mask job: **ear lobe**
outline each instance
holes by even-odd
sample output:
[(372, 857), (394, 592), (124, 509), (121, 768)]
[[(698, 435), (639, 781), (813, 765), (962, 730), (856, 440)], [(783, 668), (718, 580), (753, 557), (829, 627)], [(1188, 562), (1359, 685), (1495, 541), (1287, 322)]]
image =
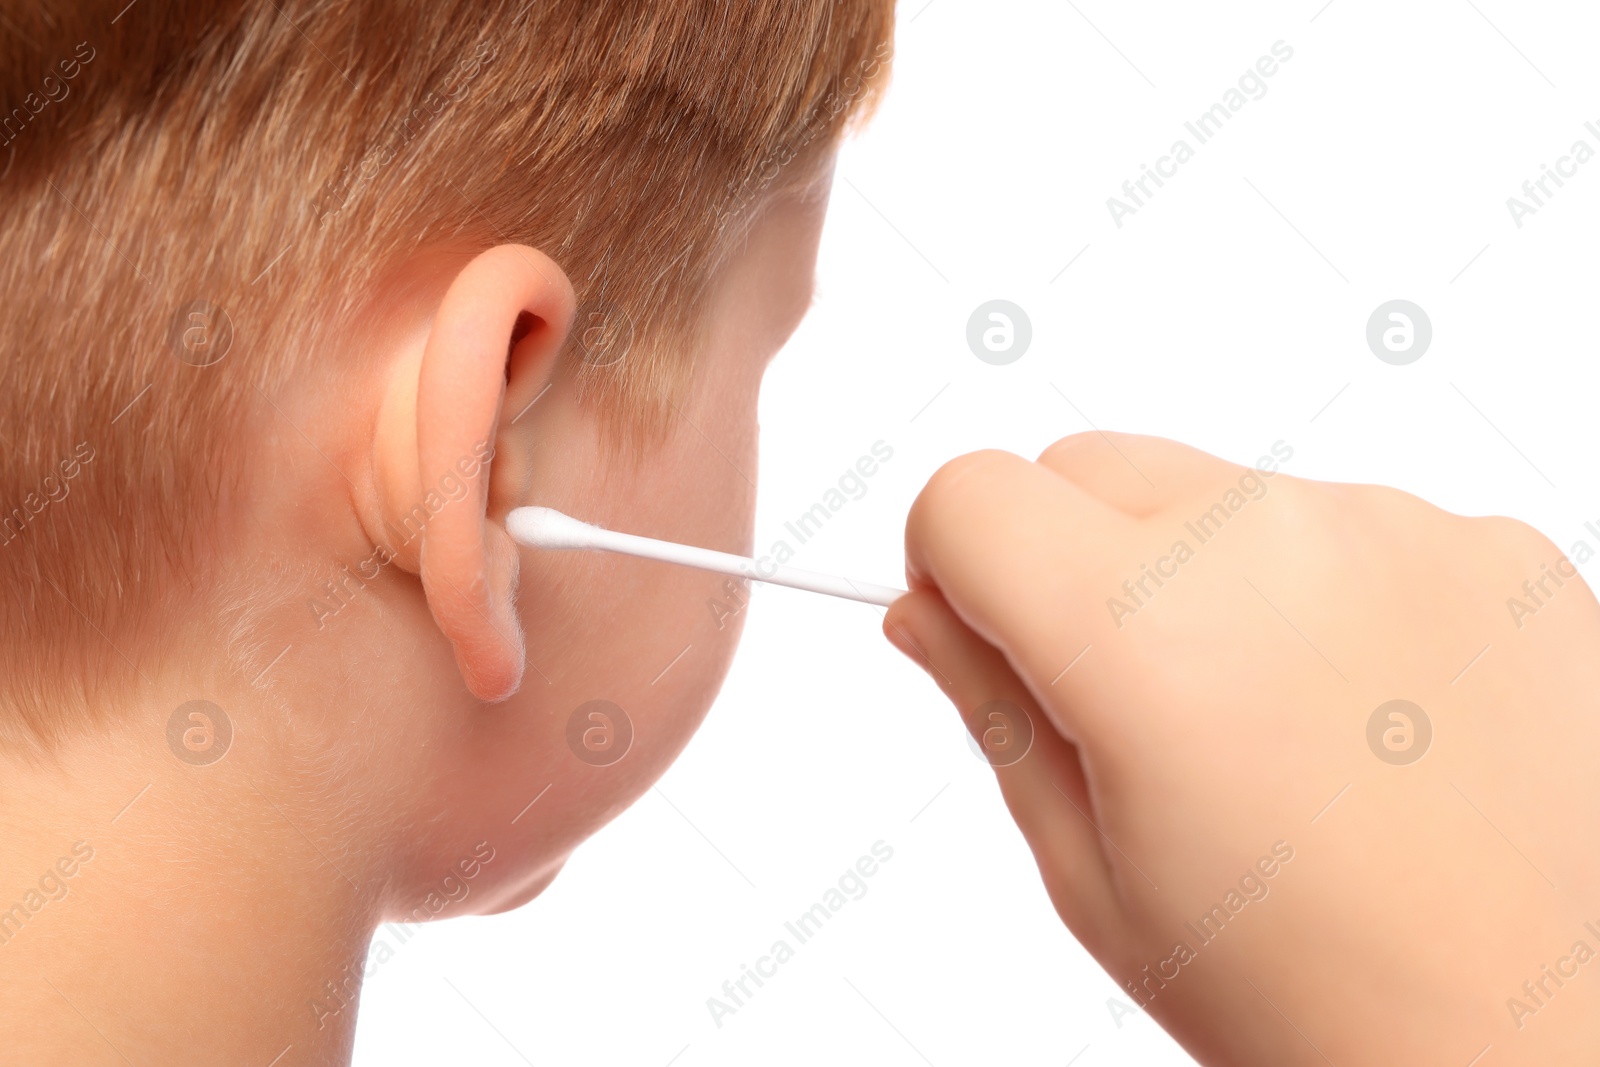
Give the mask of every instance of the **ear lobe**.
[(504, 434), (508, 402), (526, 405), (548, 382), (571, 323), (575, 301), (569, 279), (549, 257), (527, 246), (501, 245), (479, 254), (452, 280), (434, 316), (419, 363), (401, 364), (380, 418), (378, 458), (384, 528), (378, 543), (406, 540), (394, 553), (398, 565), (419, 573), (433, 619), (452, 646), (468, 690), (484, 701), (504, 700), (518, 689), (525, 666), (523, 635), (514, 602), (519, 566), (518, 549), (500, 522), (489, 519), (516, 490), (528, 465)]

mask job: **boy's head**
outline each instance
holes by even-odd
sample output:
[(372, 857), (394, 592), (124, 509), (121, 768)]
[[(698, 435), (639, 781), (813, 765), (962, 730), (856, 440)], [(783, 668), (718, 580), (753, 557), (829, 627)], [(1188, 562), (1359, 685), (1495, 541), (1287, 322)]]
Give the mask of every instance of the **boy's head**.
[(63, 760), (68, 772), (156, 764), (177, 793), (204, 781), (214, 802), (242, 813), (277, 795), (352, 850), (343, 874), (397, 912), (486, 841), (502, 859), (484, 866), (468, 910), (512, 905), (538, 889), (574, 844), (632, 800), (672, 760), (709, 704), (731, 655), (746, 591), (713, 577), (622, 558), (518, 552), (502, 526), (511, 507), (540, 502), (606, 525), (734, 551), (747, 548), (754, 498), (756, 397), (763, 367), (804, 313), (835, 142), (886, 78), (892, 16), (888, 0), (436, 3), (319, 0), (134, 4), (5, 5), (0, 28), (0, 273), (12, 303), (0, 335), (0, 438), (8, 454), (0, 480), (0, 746), (13, 763)]

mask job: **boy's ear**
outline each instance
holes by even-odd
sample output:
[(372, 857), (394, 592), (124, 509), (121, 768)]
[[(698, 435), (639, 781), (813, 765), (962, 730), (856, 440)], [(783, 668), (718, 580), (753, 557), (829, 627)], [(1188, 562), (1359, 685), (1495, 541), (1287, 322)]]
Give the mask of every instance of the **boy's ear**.
[(518, 548), (503, 528), (504, 513), (525, 502), (531, 462), (526, 452), (532, 441), (517, 441), (510, 424), (547, 387), (575, 312), (572, 286), (563, 271), (543, 253), (522, 245), (501, 245), (477, 255), (452, 279), (429, 325), (425, 345), (395, 362), (376, 428), (377, 513), (364, 516), (368, 535), (404, 569), (419, 575), (434, 620), (452, 646), (467, 687), (479, 700), (500, 701), (518, 690), (525, 667), (523, 634), (514, 606), (519, 566)]

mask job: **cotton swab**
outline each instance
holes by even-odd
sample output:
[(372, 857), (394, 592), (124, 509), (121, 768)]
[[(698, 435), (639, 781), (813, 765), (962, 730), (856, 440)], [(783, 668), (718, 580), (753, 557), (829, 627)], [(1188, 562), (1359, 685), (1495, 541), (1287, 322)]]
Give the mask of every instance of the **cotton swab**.
[(526, 546), (550, 549), (593, 549), (657, 560), (887, 607), (907, 591), (783, 565), (762, 565), (749, 557), (609, 530), (576, 519), (549, 507), (520, 507), (507, 514), (506, 527), (514, 541)]

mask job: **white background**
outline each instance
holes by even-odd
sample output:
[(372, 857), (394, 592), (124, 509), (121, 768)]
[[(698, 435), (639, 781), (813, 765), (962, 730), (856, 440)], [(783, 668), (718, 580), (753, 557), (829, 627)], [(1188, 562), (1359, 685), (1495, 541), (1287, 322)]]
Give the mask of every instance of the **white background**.
[[(844, 151), (824, 242), (816, 308), (766, 380), (757, 546), (767, 547), (879, 439), (895, 456), (795, 559), (797, 565), (897, 584), (904, 513), (943, 460), (990, 446), (1032, 456), (1056, 438), (1093, 427), (1161, 434), (1248, 464), (1281, 439), (1294, 449), (1290, 474), (1397, 485), (1460, 513), (1512, 513), (1571, 548), (1600, 517), (1592, 299), (1600, 159), (1588, 164), (1518, 229), (1505, 201), (1582, 138), (1599, 150), (1595, 12), (1581, 5), (1483, 0), (1119, 4), (1104, 0), (909, 0), (900, 13), (894, 86), (874, 124)], [(581, 850), (545, 896), (515, 914), (425, 927), (374, 974), (364, 991), (356, 1063), (716, 1065), (829, 1063), (1065, 1065), (1191, 1063), (1149, 1019), (1107, 1007), (1120, 991), (1059, 925), (985, 767), (933, 685), (882, 641), (875, 609), (784, 590), (757, 590), (733, 676), (693, 745), (654, 791)], [(705, 1001), (756, 958), (879, 839), (895, 857), (736, 1014), (714, 1025)], [(1279, 39), (1295, 52), (1252, 100), (1119, 230), (1105, 202), (1176, 139)], [(1432, 348), (1408, 367), (1379, 362), (1364, 341), (1368, 315), (1394, 297), (1421, 304), (1434, 324)], [(1032, 319), (1032, 348), (1009, 367), (980, 363), (964, 340), (968, 315), (994, 297), (1019, 303)]]

